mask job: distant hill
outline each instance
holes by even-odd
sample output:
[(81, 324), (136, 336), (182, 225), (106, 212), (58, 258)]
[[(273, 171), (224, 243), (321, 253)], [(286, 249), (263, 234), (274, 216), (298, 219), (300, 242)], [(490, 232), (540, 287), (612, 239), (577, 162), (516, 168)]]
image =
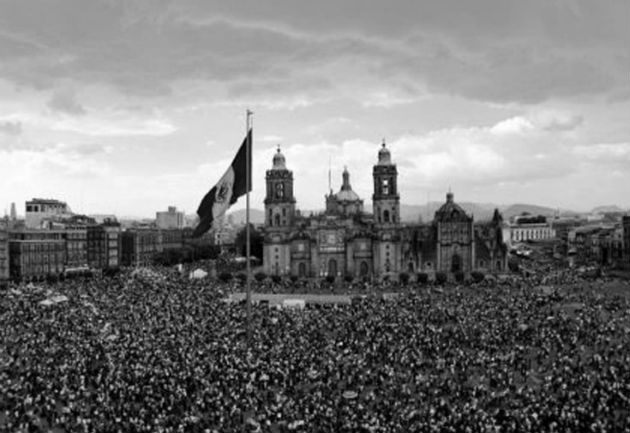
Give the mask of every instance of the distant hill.
[[(263, 210), (256, 209), (250, 209), (250, 222), (253, 224), (263, 224), (265, 215)], [(242, 209), (233, 212), (229, 212), (228, 215), (231, 215), (235, 224), (245, 224), (246, 220), (246, 209)]]
[[(554, 217), (559, 209), (531, 204), (525, 204), (521, 203), (508, 205), (502, 205), (491, 203), (457, 202), (467, 213), (474, 216), (475, 221), (486, 221), (491, 219), (495, 209), (499, 209), (503, 217), (506, 221), (512, 217), (527, 213), (535, 216), (540, 215), (550, 217)], [(407, 223), (417, 223), (420, 219), (424, 222), (432, 221), (435, 213), (445, 202), (434, 201), (426, 204), (416, 205), (411, 205), (401, 204), (400, 211), (401, 221)], [(250, 209), (250, 218), (253, 224), (264, 224), (264, 211), (259, 209)], [(622, 212), (629, 212), (615, 205), (609, 206), (600, 206), (593, 209), (591, 213)], [(243, 209), (229, 213), (233, 217), (235, 224), (244, 224), (245, 220), (245, 210)], [(560, 216), (575, 216), (580, 214), (572, 210), (560, 209)], [(311, 212), (318, 213), (323, 211), (323, 208), (319, 210), (309, 211), (302, 210), (302, 215), (309, 215)], [(366, 205), (364, 211), (371, 213), (371, 205)]]
[(527, 213), (535, 216), (540, 215), (551, 217), (555, 216), (557, 212), (557, 209), (542, 206), (527, 204), (513, 204), (501, 209), (504, 219), (508, 219), (514, 216), (522, 215), (523, 213)]
[(593, 214), (614, 213), (620, 212), (625, 212), (628, 210), (624, 209), (623, 209), (616, 205), (606, 205), (602, 206), (598, 206), (592, 209), (591, 212)]

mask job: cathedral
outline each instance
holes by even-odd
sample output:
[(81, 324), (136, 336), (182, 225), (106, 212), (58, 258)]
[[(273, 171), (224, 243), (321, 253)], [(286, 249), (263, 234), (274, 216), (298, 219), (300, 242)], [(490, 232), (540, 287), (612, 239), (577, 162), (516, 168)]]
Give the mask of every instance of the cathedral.
[(504, 272), (507, 267), (507, 248), (503, 240), (504, 223), (497, 209), (491, 222), (477, 223), (456, 203), (451, 192), (446, 195), (446, 201), (435, 213), (434, 220), (426, 224), (407, 224), (400, 221), (400, 197), (397, 183), (398, 171), (384, 142), (372, 171), (373, 177), (372, 214), (364, 212), (363, 200), (353, 191), (347, 167), (343, 172), (341, 189), (336, 193), (331, 192), (325, 196), (325, 211), (319, 214), (306, 216), (296, 210), (293, 173), (289, 168), (279, 147), (273, 158), (272, 167), (266, 173), (265, 221), (263, 255), (264, 270), (269, 275), (294, 275), (300, 277), (383, 277), (396, 278), (404, 271), (412, 277), (422, 272), (434, 277), (436, 272), (469, 274), (476, 270), (484, 272)]

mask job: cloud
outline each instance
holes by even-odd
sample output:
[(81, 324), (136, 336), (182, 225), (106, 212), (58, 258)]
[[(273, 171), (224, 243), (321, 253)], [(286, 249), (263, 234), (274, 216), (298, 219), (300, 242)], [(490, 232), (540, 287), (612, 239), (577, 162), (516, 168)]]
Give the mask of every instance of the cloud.
[(86, 112), (85, 108), (77, 101), (74, 93), (66, 90), (67, 91), (59, 91), (55, 92), (49, 101), (47, 106), (54, 111), (72, 115), (84, 115)]
[(565, 112), (547, 110), (534, 114), (534, 122), (536, 122), (537, 126), (547, 131), (571, 131), (583, 124), (583, 116)]
[(579, 145), (572, 148), (572, 152), (576, 155), (587, 160), (611, 163), (619, 163), (627, 167), (630, 166), (630, 143), (625, 142), (623, 143), (603, 143), (591, 145)]
[(524, 133), (525, 132), (533, 129), (534, 127), (532, 123), (527, 119), (521, 116), (516, 116), (499, 122), (489, 129), (491, 133), (497, 135), (504, 135)]
[[(600, 6), (587, 1), (551, 2), (542, 1), (498, 3), (484, 0), (468, 6), (455, 1), (432, 2), (402, 1), (386, 9), (377, 1), (347, 1), (341, 9), (337, 2), (325, 1), (312, 5), (277, 0), (264, 5), (237, 5), (214, 1), (170, 2), (144, 2), (96, 1), (87, 3), (74, 0), (39, 3), (39, 18), (33, 17), (30, 5), (19, 2), (0, 4), (0, 16), (12, 16), (0, 38), (0, 58), (18, 60), (4, 64), (0, 73), (16, 82), (52, 89), (65, 80), (88, 83), (104, 83), (140, 97), (167, 96), (184, 79), (227, 85), (226, 99), (255, 97), (267, 105), (279, 95), (293, 101), (293, 107), (308, 106), (308, 101), (339, 95), (339, 90), (357, 86), (353, 96), (368, 106), (383, 107), (407, 103), (426, 90), (487, 101), (530, 103), (579, 95), (617, 95), (630, 93), (627, 45), (630, 35), (624, 18), (630, 11), (626, 1), (612, 1)], [(63, 97), (51, 105), (78, 115), (82, 107)]]
[(95, 137), (143, 136), (154, 137), (170, 135), (179, 129), (170, 121), (160, 116), (131, 114), (127, 111), (117, 110), (106, 110), (89, 112), (80, 117), (63, 115), (58, 116), (29, 109), (0, 117), (0, 122), (15, 124), (19, 118), (20, 125), (24, 124), (54, 132), (66, 132)]
[(268, 142), (277, 143), (281, 142), (283, 141), (283, 137), (278, 135), (266, 135), (261, 138), (261, 141), (268, 143)]
[(9, 121), (0, 121), (0, 133), (6, 134), (10, 136), (17, 136), (22, 134), (22, 123), (18, 121), (13, 122)]

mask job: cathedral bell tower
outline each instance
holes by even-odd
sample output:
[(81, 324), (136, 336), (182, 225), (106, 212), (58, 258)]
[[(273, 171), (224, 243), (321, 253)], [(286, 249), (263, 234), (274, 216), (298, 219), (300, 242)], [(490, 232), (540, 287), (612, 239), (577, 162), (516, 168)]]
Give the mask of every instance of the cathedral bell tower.
[(397, 169), (395, 164), (391, 160), (391, 155), (386, 146), (385, 140), (383, 140), (382, 147), (378, 154), (378, 162), (373, 168), (374, 192), (372, 196), (374, 219), (377, 224), (381, 225), (400, 224), (400, 199), (397, 187)]
[(265, 209), (265, 227), (272, 230), (291, 227), (293, 225), (295, 216), (295, 205), (296, 201), (293, 192), (293, 173), (286, 168), (286, 162), (279, 145), (277, 151), (273, 158), (273, 165), (271, 169), (266, 171), (266, 197), (264, 201)]

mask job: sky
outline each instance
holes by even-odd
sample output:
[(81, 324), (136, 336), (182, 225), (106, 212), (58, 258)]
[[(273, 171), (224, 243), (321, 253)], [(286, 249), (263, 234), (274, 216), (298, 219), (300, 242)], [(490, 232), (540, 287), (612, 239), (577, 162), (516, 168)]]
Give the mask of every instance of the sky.
[(373, 165), (384, 138), (398, 167), (401, 202), (408, 205), (442, 200), (450, 187), (459, 201), (505, 204), (528, 203), (581, 211), (608, 204), (630, 207), (630, 1), (555, 0), (397, 1), (353, 0), (248, 0), (238, 1), (0, 0), (0, 212), (14, 202), (22, 215), (25, 201), (36, 196), (65, 200), (75, 212), (151, 217), (171, 204), (194, 214), (200, 201), (228, 167), (245, 134), (245, 111), (253, 110), (254, 152), (252, 207), (262, 209), (265, 190), (264, 177), (279, 144), (294, 175), (297, 206), (304, 210), (323, 209), (330, 168), (335, 192), (340, 188), (343, 168), (347, 165), (352, 186), (370, 210)]

